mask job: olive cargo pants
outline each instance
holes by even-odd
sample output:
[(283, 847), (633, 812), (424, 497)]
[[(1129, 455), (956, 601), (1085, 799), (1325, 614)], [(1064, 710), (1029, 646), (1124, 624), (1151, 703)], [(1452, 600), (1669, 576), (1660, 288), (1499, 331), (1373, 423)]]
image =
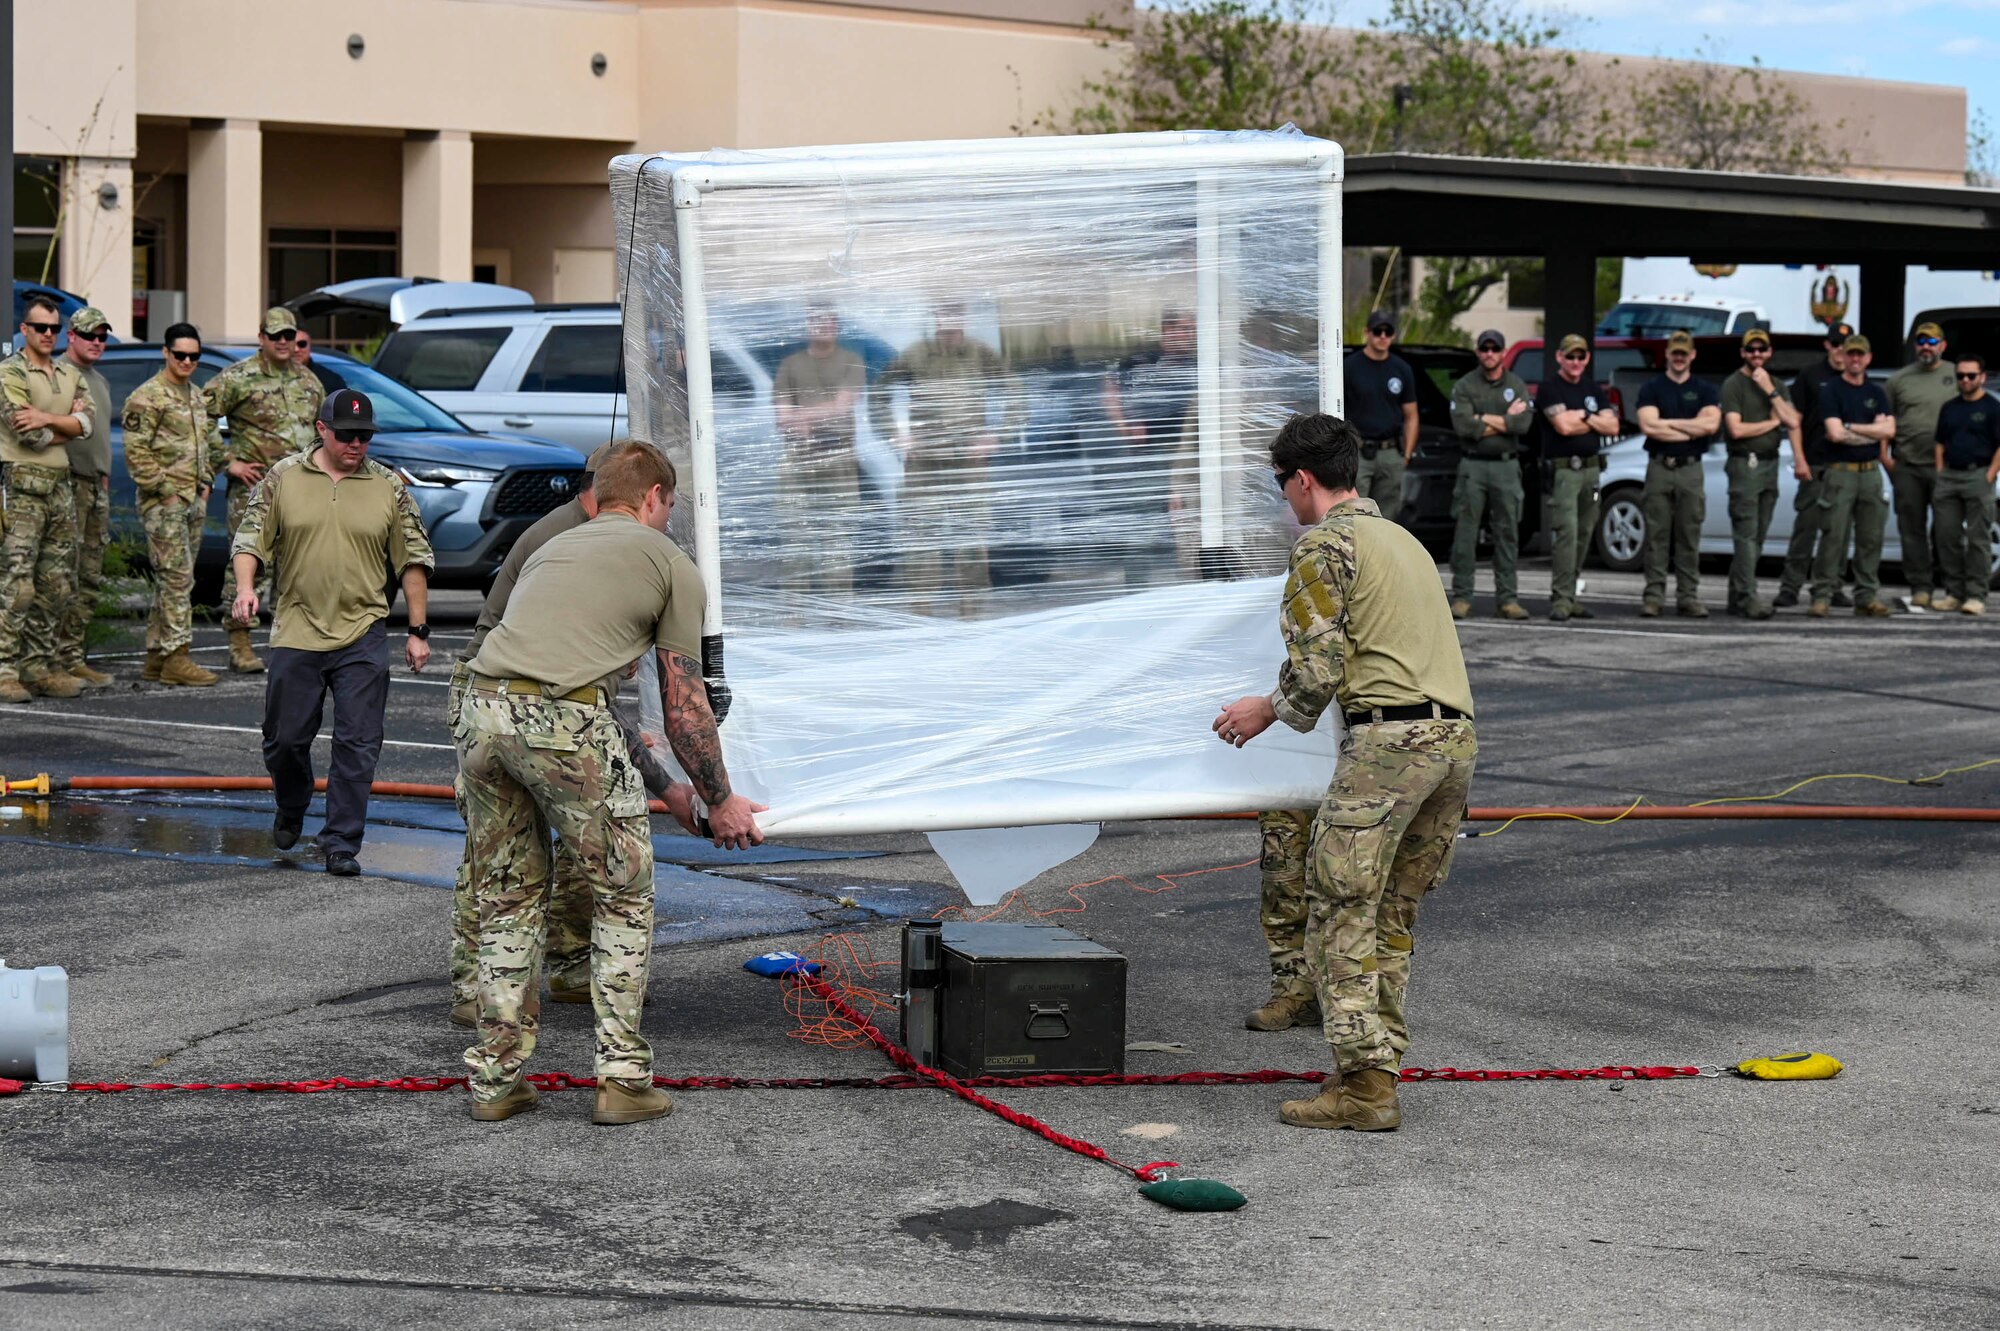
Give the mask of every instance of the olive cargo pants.
[(1578, 469), (1569, 466), (1569, 459), (1555, 459), (1550, 486), (1550, 536), (1552, 563), (1551, 605), (1555, 607), (1574, 608), (1578, 575), (1593, 538), (1598, 518), (1598, 488), (1602, 464), (1594, 458)]
[(1643, 600), (1663, 604), (1666, 579), (1670, 563), (1675, 578), (1677, 603), (1686, 604), (1699, 599), (1699, 540), (1706, 509), (1702, 462), (1698, 457), (1671, 467), (1655, 456), (1649, 462), (1642, 504), (1646, 530), (1643, 558), (1644, 579)]
[(1931, 527), (1931, 516), (1940, 475), (1934, 464), (1899, 460), (1890, 477), (1901, 548), (1901, 563), (1905, 582), (1913, 592), (1927, 592), (1944, 585), (1933, 565), (1934, 538)]
[(1728, 604), (1733, 607), (1755, 599), (1757, 566), (1775, 509), (1779, 488), (1779, 458), (1775, 455), (1730, 457), (1724, 465), (1728, 483), (1728, 507), (1732, 533), (1732, 556), (1728, 587)]
[(1824, 469), (1820, 500), (1823, 537), (1814, 570), (1813, 601), (1829, 601), (1839, 586), (1842, 567), (1851, 534), (1853, 542), (1854, 601), (1857, 608), (1876, 601), (1880, 586), (1879, 569), (1889, 504), (1884, 492), (1878, 463), (1848, 464), (1833, 463)]
[(1937, 582), (1947, 593), (1962, 600), (1986, 600), (1991, 576), (1992, 531), (1996, 516), (1995, 486), (1981, 469), (1948, 470), (1938, 475), (1934, 498), (1939, 561)]
[(1524, 495), (1519, 463), (1512, 458), (1499, 459), (1464, 458), (1459, 465), (1454, 493), (1455, 538), (1452, 550), (1453, 598), (1470, 601), (1474, 595), (1478, 536), (1482, 518), (1487, 518), (1493, 542), (1493, 566), (1497, 601), (1503, 605), (1518, 599), (1518, 534)]

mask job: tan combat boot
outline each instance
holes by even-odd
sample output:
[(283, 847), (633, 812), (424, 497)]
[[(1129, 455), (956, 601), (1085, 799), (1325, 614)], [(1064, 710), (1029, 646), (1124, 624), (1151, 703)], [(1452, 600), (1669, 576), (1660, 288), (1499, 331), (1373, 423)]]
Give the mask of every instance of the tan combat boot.
[(501, 1121), (537, 1107), (540, 1095), (534, 1085), (522, 1077), (502, 1097), (489, 1101), (472, 1100), (470, 1115), (475, 1121), (490, 1122)]
[(1401, 1120), (1396, 1091), (1398, 1074), (1390, 1068), (1373, 1068), (1351, 1074), (1330, 1074), (1318, 1097), (1309, 1101), (1286, 1101), (1281, 1107), (1281, 1120), (1289, 1125), (1309, 1128), (1387, 1131), (1399, 1128)]
[(0, 704), (26, 703), (32, 701), (33, 695), (22, 684), (16, 674), (10, 673), (0, 674)]
[(1936, 612), (1947, 612), (1958, 611), (1961, 607), (1961, 603), (1958, 599), (1947, 594), (1939, 594), (1933, 597), (1928, 608)]
[(1283, 1030), (1298, 1026), (1316, 1026), (1321, 1024), (1321, 1013), (1316, 999), (1312, 996), (1292, 994), (1273, 995), (1271, 1000), (1247, 1016), (1245, 1025), (1247, 1029), (1270, 1032)]
[(159, 672), (158, 681), (164, 685), (206, 687), (218, 683), (219, 676), (191, 661), (186, 645), (176, 649), (166, 657)]
[(1530, 618), (1529, 613), (1516, 601), (1509, 601), (1496, 608), (1496, 616), (1503, 619), (1517, 621), (1524, 621)]
[(150, 648), (147, 651), (141, 677), (144, 682), (159, 682), (161, 670), (167, 654), (162, 649)]
[(233, 627), (229, 631), (230, 669), (238, 673), (263, 673), (266, 668), (265, 663), (253, 652), (249, 628)]
[(86, 663), (81, 661), (75, 664), (64, 667), (65, 671), (88, 688), (102, 688), (110, 686), (116, 681), (111, 674), (97, 670)]
[(477, 1027), (477, 1003), (475, 998), (453, 1003), (449, 1013), (449, 1022), (454, 1025), (464, 1027)]
[(1450, 604), (1450, 611), (1454, 619), (1466, 619), (1472, 611), (1472, 601), (1462, 598), (1456, 598)]
[(663, 1091), (648, 1084), (636, 1090), (629, 1083), (609, 1078), (601, 1078), (598, 1085), (592, 1122), (599, 1125), (614, 1125), (636, 1123), (670, 1115), (675, 1107), (671, 1098)]
[(21, 682), (35, 695), (64, 699), (79, 697), (83, 691), (82, 684), (78, 680), (64, 672), (52, 670), (42, 670), (21, 676)]
[(1960, 613), (1972, 616), (1981, 616), (1985, 614), (1986, 608), (1984, 602), (1976, 598), (1968, 598), (1958, 608)]

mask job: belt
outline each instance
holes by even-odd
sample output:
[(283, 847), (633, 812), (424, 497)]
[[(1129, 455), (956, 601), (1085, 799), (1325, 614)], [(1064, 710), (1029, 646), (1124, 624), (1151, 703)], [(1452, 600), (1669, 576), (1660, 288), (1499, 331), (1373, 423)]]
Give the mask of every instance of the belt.
[(1385, 722), (1420, 720), (1470, 720), (1467, 715), (1453, 708), (1433, 702), (1422, 704), (1376, 708), (1344, 714), (1344, 721), (1349, 728)]
[(1385, 447), (1392, 447), (1400, 452), (1400, 441), (1392, 438), (1382, 438), (1380, 439), (1365, 439), (1361, 441), (1360, 452), (1363, 457), (1373, 457)]
[(500, 679), (474, 674), (470, 678), (469, 687), (478, 691), (505, 695), (532, 696), (571, 702), (594, 704), (600, 702), (602, 690), (596, 685), (586, 685), (562, 694), (550, 694), (547, 686), (537, 681), (517, 678)]
[(1978, 462), (1962, 464), (1946, 462), (1944, 470), (1953, 471), (1963, 471), (1968, 472), (1983, 471), (1988, 464), (1983, 462)]
[(1875, 470), (1880, 464), (1874, 461), (1856, 462), (1841, 461), (1826, 464), (1832, 469), (1856, 472), (1866, 472)]
[(1698, 465), (1701, 461), (1700, 456), (1687, 457), (1654, 455), (1652, 460), (1669, 469), (1674, 469), (1691, 465)]
[(1566, 457), (1560, 457), (1552, 459), (1553, 464), (1560, 469), (1580, 470), (1586, 467), (1596, 467), (1601, 465), (1602, 457), (1595, 455), (1589, 456), (1574, 455)]
[(1472, 453), (1464, 455), (1463, 461), (1483, 461), (1510, 462), (1515, 460), (1516, 454), (1512, 451), (1500, 454)]

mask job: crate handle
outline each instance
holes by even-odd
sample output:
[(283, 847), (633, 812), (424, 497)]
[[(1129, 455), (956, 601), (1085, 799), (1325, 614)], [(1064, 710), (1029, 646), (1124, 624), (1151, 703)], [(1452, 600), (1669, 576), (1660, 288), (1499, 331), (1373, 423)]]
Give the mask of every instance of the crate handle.
[(1069, 1005), (1066, 1003), (1046, 1006), (1031, 1001), (1024, 1035), (1029, 1039), (1067, 1039), (1071, 1033), (1067, 1014)]

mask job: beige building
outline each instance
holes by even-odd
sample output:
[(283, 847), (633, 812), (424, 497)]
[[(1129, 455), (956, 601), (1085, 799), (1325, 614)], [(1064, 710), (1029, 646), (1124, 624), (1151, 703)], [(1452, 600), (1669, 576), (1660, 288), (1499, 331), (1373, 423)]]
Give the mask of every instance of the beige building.
[[(213, 338), (248, 338), (263, 307), (329, 281), (388, 274), (505, 281), (547, 300), (601, 300), (614, 296), (607, 158), (624, 151), (1007, 135), (1045, 108), (1064, 105), (1111, 58), (1084, 25), (1100, 0), (310, 0), (45, 0), (15, 6), (16, 274), (49, 279), (106, 307), (121, 330), (157, 331), (183, 310)], [(1795, 75), (1803, 94), (1841, 120), (1858, 172), (1924, 181), (1956, 180), (1963, 167), (1965, 95), (1957, 89)], [(329, 331), (342, 340), (375, 331), (351, 325)]]

